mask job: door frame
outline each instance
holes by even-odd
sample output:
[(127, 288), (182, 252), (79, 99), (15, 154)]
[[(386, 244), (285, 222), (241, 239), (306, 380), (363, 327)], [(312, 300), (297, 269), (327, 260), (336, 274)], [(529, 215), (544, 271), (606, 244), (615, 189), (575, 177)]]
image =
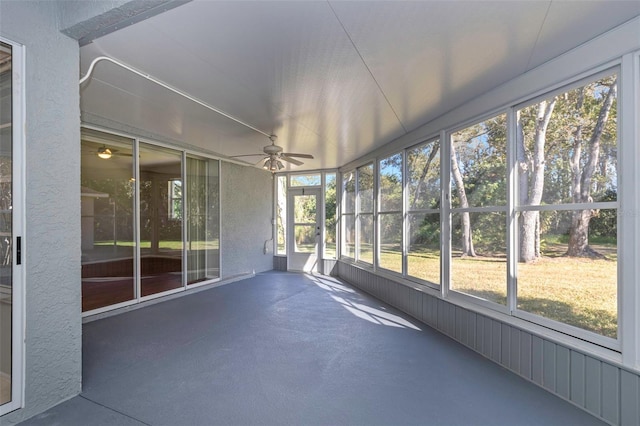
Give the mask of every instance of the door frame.
[[(320, 271), (318, 264), (322, 259), (323, 255), (324, 221), (324, 200), (322, 187), (289, 187), (287, 194), (287, 233), (286, 237), (288, 258), (287, 269), (293, 271), (312, 272), (316, 272)], [(315, 255), (309, 255), (308, 258), (315, 256), (314, 267), (310, 269), (296, 267), (303, 261), (295, 258), (304, 256), (303, 254), (295, 252), (295, 242), (294, 197), (301, 195), (316, 195), (316, 246)], [(305, 265), (308, 263), (308, 259), (304, 261)]]
[(25, 134), (25, 92), (24, 88), (25, 50), (24, 46), (0, 36), (0, 41), (11, 46), (12, 52), (12, 115), (11, 123), (12, 141), (12, 247), (16, 248), (20, 237), (21, 247), (20, 263), (17, 262), (16, 250), (12, 248), (12, 287), (11, 292), (12, 340), (11, 400), (4, 404), (0, 405), (0, 416), (23, 407), (24, 395), (24, 348), (25, 300), (24, 296), (25, 282), (24, 274), (26, 259), (24, 251), (26, 241), (25, 226), (26, 221), (25, 210), (25, 171), (24, 158)]

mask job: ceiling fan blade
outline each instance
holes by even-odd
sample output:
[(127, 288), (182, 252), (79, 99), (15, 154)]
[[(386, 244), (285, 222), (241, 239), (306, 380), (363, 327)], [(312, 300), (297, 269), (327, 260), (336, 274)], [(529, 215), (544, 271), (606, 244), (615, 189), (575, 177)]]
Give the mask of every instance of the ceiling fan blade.
[(282, 160), (293, 164), (299, 166), (303, 164), (303, 162), (293, 158), (283, 155), (281, 155), (280, 158)]
[(266, 154), (262, 153), (257, 153), (253, 154), (249, 154), (239, 155), (229, 156), (228, 158), (248, 157), (253, 156), (263, 156)]
[(283, 153), (280, 155), (283, 155), (289, 157), (295, 157), (312, 159), (314, 158), (313, 155), (309, 154), (291, 153)]

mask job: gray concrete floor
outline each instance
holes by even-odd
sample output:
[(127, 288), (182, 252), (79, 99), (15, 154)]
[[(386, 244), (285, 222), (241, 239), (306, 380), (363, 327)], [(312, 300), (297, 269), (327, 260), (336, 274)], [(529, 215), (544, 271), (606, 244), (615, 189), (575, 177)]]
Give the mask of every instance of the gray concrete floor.
[(392, 308), (332, 278), (277, 272), (270, 273), (83, 325), (83, 393), (21, 424), (26, 425), (416, 425), (580, 425), (601, 424), (597, 419)]

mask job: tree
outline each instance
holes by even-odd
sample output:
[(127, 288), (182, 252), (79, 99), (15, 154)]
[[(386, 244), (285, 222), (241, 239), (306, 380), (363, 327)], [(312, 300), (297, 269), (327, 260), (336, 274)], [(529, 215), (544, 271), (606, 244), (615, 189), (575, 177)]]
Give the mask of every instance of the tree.
[(325, 197), (325, 238), (327, 243), (336, 243), (336, 226), (337, 222), (336, 209), (336, 181), (335, 174), (332, 180), (327, 179)]
[[(556, 102), (555, 96), (551, 101), (544, 100), (537, 105), (533, 143), (533, 152), (527, 149), (521, 116), (526, 110), (517, 112), (517, 141), (516, 152), (518, 167), (520, 205), (541, 205), (544, 185), (545, 159), (545, 147), (547, 130)], [(521, 262), (531, 262), (540, 257), (540, 211), (522, 211), (520, 227), (520, 250), (519, 257)]]
[[(572, 185), (572, 202), (577, 203), (588, 203), (592, 202), (593, 177), (600, 160), (601, 139), (608, 121), (617, 93), (617, 82), (615, 77), (602, 91), (607, 90), (607, 94), (599, 110), (598, 116), (589, 139), (584, 139), (585, 122), (580, 119), (575, 127), (573, 143), (573, 150), (570, 162), (573, 180)], [(567, 255), (575, 257), (598, 257), (602, 256), (589, 246), (589, 223), (592, 217), (598, 214), (597, 210), (591, 209), (584, 209), (573, 212), (569, 236)], [(575, 106), (577, 115), (589, 105), (585, 105), (585, 91), (583, 87), (579, 93)], [(583, 154), (583, 144), (586, 151)], [(595, 98), (597, 95), (589, 97)]]
[[(617, 188), (616, 155), (616, 76), (609, 76), (519, 110), (516, 114), (517, 125), (516, 157), (518, 169), (519, 205), (524, 206), (520, 222), (520, 235), (519, 260), (523, 262), (534, 261), (542, 255), (540, 247), (541, 235), (546, 234), (558, 237), (569, 234), (568, 256), (599, 256), (588, 245), (589, 221), (600, 212), (591, 209), (534, 211), (526, 206), (562, 204), (566, 205), (590, 203), (594, 201), (615, 200)], [(603, 222), (603, 227), (612, 228), (611, 224)]]
[[(411, 200), (410, 207), (411, 210), (416, 209), (419, 198), (425, 185), (425, 181), (429, 173), (432, 163), (434, 159), (438, 153), (439, 149), (439, 143), (436, 142), (429, 145), (431, 148), (428, 155), (417, 182), (415, 191)], [(411, 162), (410, 165), (411, 168)]]
[[(453, 139), (451, 140), (451, 169), (458, 193), (461, 208), (468, 208), (469, 206), (464, 185), (464, 181), (460, 170), (458, 157)], [(476, 255), (473, 245), (472, 232), (470, 217), (469, 212), (462, 212), (462, 235), (461, 240), (462, 252), (462, 256), (470, 256), (475, 257)]]

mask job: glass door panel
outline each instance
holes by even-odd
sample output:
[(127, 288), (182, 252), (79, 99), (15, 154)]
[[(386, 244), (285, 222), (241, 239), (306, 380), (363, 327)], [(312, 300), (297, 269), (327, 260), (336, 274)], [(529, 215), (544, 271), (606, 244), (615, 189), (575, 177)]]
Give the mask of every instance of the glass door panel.
[(182, 262), (183, 244), (182, 229), (183, 223), (182, 156), (181, 152), (140, 142), (139, 152), (140, 230), (140, 285), (142, 297), (183, 287), (182, 272)]
[(220, 277), (219, 258), (219, 185), (218, 172), (219, 162), (215, 160), (203, 159), (188, 157), (186, 163), (187, 200), (186, 204), (187, 212), (187, 283), (191, 285)]
[(12, 117), (12, 46), (0, 42), (0, 405), (11, 402), (12, 398), (13, 324), (13, 215), (13, 152)]
[(321, 193), (320, 189), (289, 189), (290, 220), (291, 226), (288, 227), (293, 234), (289, 237), (290, 248), (289, 255), (289, 269), (293, 270), (312, 271), (317, 270), (318, 251), (321, 232), (319, 216), (319, 210), (321, 199)]
[(84, 128), (81, 135), (81, 218), (82, 280), (82, 311), (89, 311), (136, 299), (135, 284), (135, 214), (133, 140)]

